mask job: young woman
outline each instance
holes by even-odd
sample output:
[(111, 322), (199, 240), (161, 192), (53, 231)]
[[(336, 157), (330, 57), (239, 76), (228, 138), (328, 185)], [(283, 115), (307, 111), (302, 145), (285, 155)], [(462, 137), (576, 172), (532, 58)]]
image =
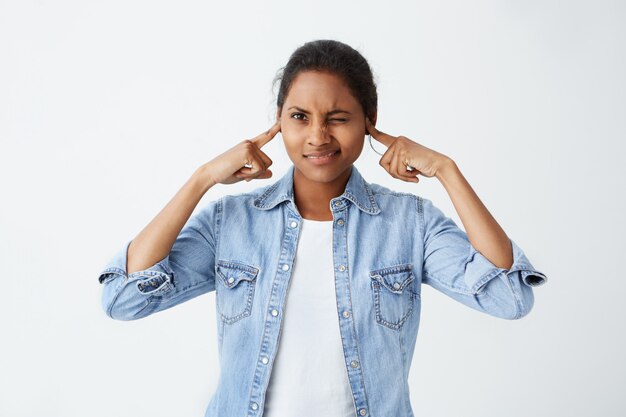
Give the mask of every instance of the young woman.
[[(139, 319), (215, 290), (221, 370), (217, 389), (206, 410), (206, 416), (346, 416), (413, 417), (407, 380), (419, 325), (421, 284), (428, 284), (469, 307), (504, 319), (519, 319), (530, 312), (534, 299), (532, 287), (546, 283), (546, 276), (534, 268), (521, 249), (503, 231), (464, 178), (453, 159), (402, 136), (394, 137), (376, 128), (377, 94), (369, 64), (359, 52), (338, 41), (318, 40), (304, 44), (293, 53), (280, 75), (276, 124), (256, 138), (245, 140), (198, 168), (162, 211), (104, 267), (98, 279), (103, 285), (103, 308), (110, 317), (121, 320)], [(395, 179), (418, 183), (418, 175), (437, 178), (446, 189), (467, 233), (426, 198), (367, 182), (354, 165), (362, 150), (366, 133), (388, 147), (379, 164)], [(272, 159), (261, 149), (280, 132), (293, 166), (277, 181), (246, 193), (225, 196), (192, 213), (207, 190), (216, 185), (271, 177)]]

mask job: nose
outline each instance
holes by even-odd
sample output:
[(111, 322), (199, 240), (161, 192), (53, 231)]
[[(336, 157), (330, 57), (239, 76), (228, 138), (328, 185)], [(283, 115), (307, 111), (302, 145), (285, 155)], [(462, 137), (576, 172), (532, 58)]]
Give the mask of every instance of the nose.
[(327, 124), (324, 122), (320, 122), (316, 123), (311, 123), (311, 131), (309, 135), (309, 144), (315, 146), (320, 146), (330, 142), (330, 137), (328, 131)]

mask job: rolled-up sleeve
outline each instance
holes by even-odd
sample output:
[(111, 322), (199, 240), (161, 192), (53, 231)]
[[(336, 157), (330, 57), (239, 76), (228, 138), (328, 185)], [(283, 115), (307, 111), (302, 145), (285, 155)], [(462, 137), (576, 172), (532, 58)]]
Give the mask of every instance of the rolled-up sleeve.
[(534, 305), (533, 288), (547, 283), (547, 276), (533, 266), (522, 250), (513, 240), (509, 239), (513, 254), (513, 264), (509, 269), (499, 268), (482, 255), (470, 242), (466, 233), (452, 219), (448, 217), (427, 198), (418, 197), (418, 215), (422, 237), (423, 262), (422, 269), (422, 282), (429, 285), (456, 300), (472, 308), (496, 317), (507, 319), (518, 319), (528, 314)]
[(197, 296), (215, 290), (215, 250), (218, 233), (216, 226), (220, 212), (221, 200), (209, 203), (196, 213), (192, 215), (180, 232), (167, 256), (145, 269), (128, 274), (126, 269), (128, 248), (133, 239), (128, 240), (118, 252), (114, 254), (101, 269), (97, 281), (103, 285), (101, 302), (103, 310), (109, 317), (119, 320), (135, 320), (172, 307)]

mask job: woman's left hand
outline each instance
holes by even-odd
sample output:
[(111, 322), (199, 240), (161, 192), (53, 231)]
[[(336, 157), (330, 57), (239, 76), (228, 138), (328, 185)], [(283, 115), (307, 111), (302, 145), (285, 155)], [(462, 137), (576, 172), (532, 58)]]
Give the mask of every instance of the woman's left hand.
[[(450, 161), (449, 157), (415, 142), (404, 136), (400, 136), (396, 137), (379, 131), (370, 121), (366, 116), (366, 129), (368, 133), (378, 141), (388, 147), (387, 151), (383, 155), (379, 163), (392, 177), (408, 182), (419, 182), (418, 174), (428, 177), (432, 177), (436, 175), (438, 171), (446, 162)], [(408, 168), (413, 168), (413, 170), (408, 170)]]

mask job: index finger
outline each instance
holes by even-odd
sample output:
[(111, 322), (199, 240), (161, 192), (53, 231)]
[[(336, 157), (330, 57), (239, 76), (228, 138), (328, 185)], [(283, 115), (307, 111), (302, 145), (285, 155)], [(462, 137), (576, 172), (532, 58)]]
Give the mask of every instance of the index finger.
[(368, 117), (366, 117), (366, 128), (369, 134), (373, 137), (378, 141), (382, 143), (386, 146), (389, 147), (397, 138), (391, 135), (385, 133), (377, 129), (370, 121)]
[(269, 142), (281, 129), (280, 119), (278, 119), (274, 125), (269, 129), (251, 140), (254, 143), (260, 148)]

